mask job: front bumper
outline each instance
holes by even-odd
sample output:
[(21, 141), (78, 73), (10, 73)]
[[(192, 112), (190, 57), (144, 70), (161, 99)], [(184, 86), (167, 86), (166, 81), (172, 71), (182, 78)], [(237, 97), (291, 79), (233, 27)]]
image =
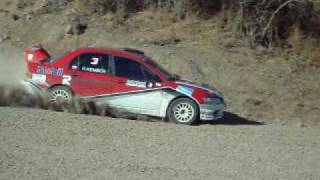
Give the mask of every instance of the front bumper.
[(200, 120), (205, 121), (209, 121), (221, 119), (224, 115), (225, 109), (225, 105), (223, 104), (218, 104), (214, 105), (208, 104), (201, 104), (200, 107)]

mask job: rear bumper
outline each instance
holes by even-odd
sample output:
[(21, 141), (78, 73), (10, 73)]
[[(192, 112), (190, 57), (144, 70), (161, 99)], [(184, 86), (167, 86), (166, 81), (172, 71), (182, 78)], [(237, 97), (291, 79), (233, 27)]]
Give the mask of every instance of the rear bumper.
[(31, 95), (37, 96), (42, 95), (43, 91), (40, 88), (30, 81), (26, 80), (22, 80), (24, 81), (21, 81), (21, 83), (23, 86), (26, 92)]
[(200, 120), (205, 121), (211, 121), (221, 119), (224, 115), (225, 109), (225, 105), (223, 104), (211, 105), (207, 104), (204, 104), (200, 105)]

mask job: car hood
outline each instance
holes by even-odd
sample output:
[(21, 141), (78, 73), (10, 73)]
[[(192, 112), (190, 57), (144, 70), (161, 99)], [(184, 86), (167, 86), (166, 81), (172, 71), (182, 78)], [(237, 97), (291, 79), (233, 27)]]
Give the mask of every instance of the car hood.
[(222, 98), (223, 98), (223, 94), (215, 88), (207, 84), (201, 83), (203, 84), (198, 84), (188, 80), (180, 80), (182, 79), (175, 81), (175, 83), (181, 86), (185, 86), (195, 88), (201, 89), (207, 91), (211, 94), (214, 94)]

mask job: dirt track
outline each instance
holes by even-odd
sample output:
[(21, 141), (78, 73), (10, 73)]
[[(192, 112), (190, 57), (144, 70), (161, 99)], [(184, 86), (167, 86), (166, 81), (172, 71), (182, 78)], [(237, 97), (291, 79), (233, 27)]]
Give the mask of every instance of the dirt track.
[(320, 179), (320, 148), (319, 127), (307, 127), (303, 128), (274, 125), (264, 125), (240, 119), (234, 119), (233, 124), (217, 125), (203, 125), (191, 127), (158, 122), (144, 122), (105, 118), (101, 117), (50, 112), (42, 110), (17, 108), (0, 107), (0, 179), (71, 179), (199, 179), (288, 179), (293, 180)]

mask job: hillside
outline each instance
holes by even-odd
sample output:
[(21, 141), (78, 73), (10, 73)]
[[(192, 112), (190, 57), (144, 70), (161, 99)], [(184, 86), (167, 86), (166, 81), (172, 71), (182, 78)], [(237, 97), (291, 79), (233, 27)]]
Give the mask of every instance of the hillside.
[[(320, 86), (318, 62), (319, 41), (316, 27), (319, 9), (317, 1), (300, 1), (291, 3), (279, 10), (269, 28), (266, 28), (273, 14), (286, 1), (277, 1), (281, 4), (270, 4), (269, 10), (263, 3), (261, 7), (255, 1), (250, 1), (242, 6), (236, 6), (238, 1), (205, 1), (213, 4), (179, 4), (180, 1), (162, 1), (137, 1), (97, 1), (65, 0), (57, 2), (50, 0), (21, 0), (7, 1), (0, 1), (0, 46), (1, 76), (0, 81), (2, 85), (15, 84), (24, 76), (24, 68), (22, 56), (22, 50), (38, 43), (43, 44), (53, 54), (81, 46), (126, 47), (138, 48), (143, 50), (171, 72), (182, 75), (184, 78), (206, 83), (215, 86), (224, 93), (228, 106), (228, 111), (245, 118), (251, 119), (262, 122), (280, 122), (284, 124), (312, 124), (319, 122), (320, 104), (318, 91)], [(265, 13), (256, 17), (266, 18), (255, 31), (252, 18), (258, 11), (251, 8), (260, 7)], [(301, 16), (283, 19), (297, 13), (298, 9)], [(237, 19), (239, 12), (243, 12), (243, 19)], [(288, 24), (280, 24), (287, 20)], [(302, 21), (308, 24), (301, 25)], [(313, 20), (305, 22), (308, 18)]]

